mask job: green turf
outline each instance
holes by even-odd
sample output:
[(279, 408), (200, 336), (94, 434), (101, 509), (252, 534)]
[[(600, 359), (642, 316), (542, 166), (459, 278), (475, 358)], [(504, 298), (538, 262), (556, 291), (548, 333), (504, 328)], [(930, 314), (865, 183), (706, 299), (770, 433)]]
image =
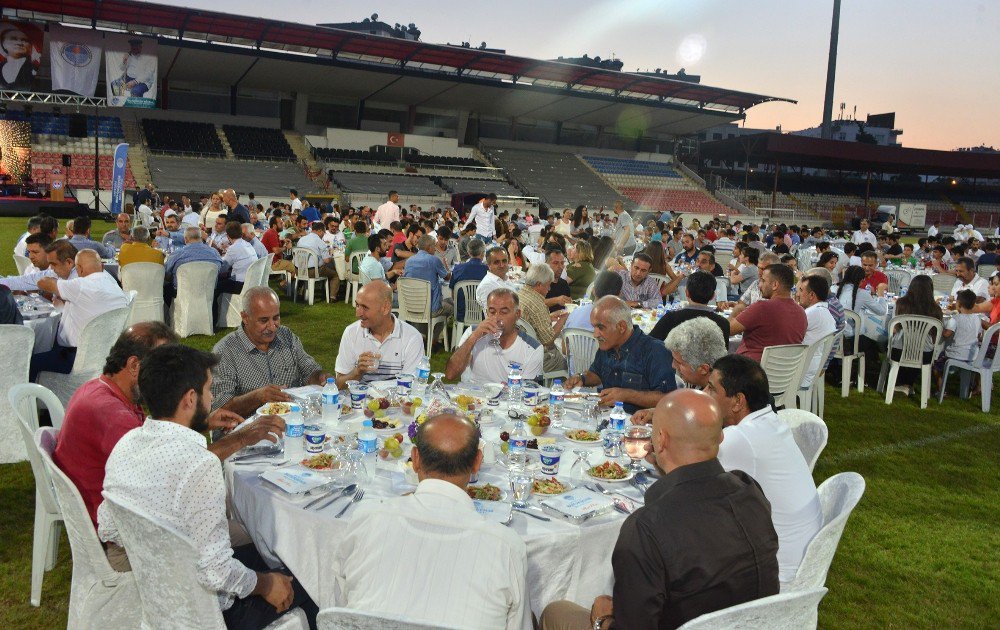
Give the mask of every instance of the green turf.
[[(867, 491), (848, 524), (828, 578), (829, 593), (820, 606), (821, 628), (995, 628), (1000, 591), (996, 519), (1000, 513), (1000, 473), (996, 464), (1000, 445), (1000, 426), (996, 414), (981, 414), (977, 400), (963, 401), (952, 395), (940, 406), (932, 400), (927, 411), (920, 411), (915, 399), (898, 398), (890, 408), (872, 391), (842, 399), (838, 390), (828, 389), (826, 416), (831, 438), (817, 465), (815, 475), (817, 483), (841, 471), (857, 471), (866, 478)], [(56, 568), (45, 576), (41, 609), (28, 605), (32, 534), (34, 485), (29, 465), (0, 465), (0, 504), (3, 508), (0, 542), (0, 628), (63, 627), (65, 622), (72, 562), (64, 535)], [(334, 363), (340, 331), (354, 319), (353, 310), (343, 304), (306, 306), (283, 301), (283, 321), (301, 337), (307, 350), (329, 369)], [(0, 252), (9, 252), (23, 228), (24, 220), (0, 219)], [(197, 336), (186, 343), (208, 350), (218, 337)], [(0, 274), (14, 273), (11, 257), (0, 253)], [(448, 354), (436, 353), (431, 364), (442, 372)]]

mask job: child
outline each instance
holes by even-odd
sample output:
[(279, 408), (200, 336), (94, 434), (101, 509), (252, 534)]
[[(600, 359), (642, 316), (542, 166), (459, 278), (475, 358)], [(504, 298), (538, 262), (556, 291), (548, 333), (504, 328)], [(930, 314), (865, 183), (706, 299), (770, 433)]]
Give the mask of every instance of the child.
[(970, 290), (962, 290), (957, 293), (956, 298), (957, 313), (953, 314), (950, 319), (946, 321), (943, 336), (945, 340), (945, 349), (935, 364), (935, 373), (938, 390), (940, 390), (944, 363), (949, 359), (968, 361), (974, 358), (979, 346), (979, 338), (982, 330), (981, 315), (975, 312), (976, 294)]

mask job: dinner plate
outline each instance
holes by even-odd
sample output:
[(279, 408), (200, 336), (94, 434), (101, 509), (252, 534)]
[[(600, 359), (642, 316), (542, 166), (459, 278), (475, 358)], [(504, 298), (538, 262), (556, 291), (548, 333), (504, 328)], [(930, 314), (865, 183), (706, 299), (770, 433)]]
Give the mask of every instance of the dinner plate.
[(593, 440), (582, 440), (573, 438), (569, 435), (572, 430), (567, 430), (569, 431), (564, 432), (563, 437), (569, 441), (575, 443), (585, 445), (594, 445), (601, 444), (602, 440), (599, 434), (597, 438)]
[[(539, 492), (533, 488), (533, 495), (539, 497), (544, 497), (557, 496), (565, 493), (573, 489), (573, 485), (568, 482), (561, 480), (557, 480), (562, 484), (563, 488), (562, 492), (549, 493), (545, 493)], [(542, 480), (548, 480), (552, 477), (548, 476), (544, 476), (543, 479), (535, 479), (536, 482)]]
[(595, 480), (600, 482), (617, 483), (627, 482), (633, 478), (635, 474), (633, 471), (626, 469), (627, 475), (620, 479), (611, 479), (603, 477), (596, 476), (591, 473), (589, 468), (586, 472), (587, 476)]
[[(266, 415), (265, 410), (267, 406), (274, 403), (266, 403), (260, 406), (255, 412), (255, 414), (261, 416)], [(271, 414), (280, 416), (278, 417), (283, 417), (289, 413), (288, 411), (284, 413), (276, 414)], [(293, 403), (290, 402), (282, 404), (299, 404), (297, 403)]]
[[(500, 485), (495, 483), (489, 484), (496, 486), (500, 489), (500, 497), (496, 502), (505, 502), (508, 498), (509, 492)], [(482, 482), (474, 484), (468, 484), (474, 486), (484, 486), (488, 484), (488, 482)], [(474, 500), (492, 502), (486, 499), (474, 499)]]
[(373, 428), (376, 435), (383, 436), (390, 436), (398, 432), (405, 435), (407, 429), (406, 424), (399, 420), (391, 420), (399, 426), (390, 427), (381, 429)]

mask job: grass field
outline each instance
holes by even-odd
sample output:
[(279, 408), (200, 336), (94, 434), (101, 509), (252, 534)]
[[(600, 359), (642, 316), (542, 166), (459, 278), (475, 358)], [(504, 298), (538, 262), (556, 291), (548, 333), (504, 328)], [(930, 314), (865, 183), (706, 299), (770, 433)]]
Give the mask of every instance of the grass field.
[[(922, 412), (916, 400), (898, 397), (890, 408), (872, 391), (845, 399), (829, 388), (826, 413), (830, 440), (814, 471), (817, 483), (841, 471), (855, 471), (864, 476), (868, 489), (847, 526), (827, 582), (830, 591), (820, 606), (820, 628), (996, 628), (1000, 597), (1000, 548), (997, 521), (1000, 511), (1000, 423), (996, 413), (982, 414), (977, 400), (961, 401), (952, 393), (940, 407), (935, 400)], [(0, 505), (3, 510), (0, 533), (0, 628), (52, 628), (65, 626), (71, 569), (70, 549), (64, 535), (56, 568), (45, 576), (41, 609), (28, 605), (35, 482), (27, 463), (0, 466)], [(307, 350), (329, 369), (333, 364), (341, 330), (354, 319), (353, 310), (343, 304), (306, 306), (283, 302), (283, 322), (301, 337)], [(0, 274), (14, 273), (10, 252), (23, 227), (24, 220), (0, 219)], [(220, 336), (188, 338), (187, 343), (208, 350)], [(448, 354), (439, 353), (433, 357), (433, 368), (442, 370)]]

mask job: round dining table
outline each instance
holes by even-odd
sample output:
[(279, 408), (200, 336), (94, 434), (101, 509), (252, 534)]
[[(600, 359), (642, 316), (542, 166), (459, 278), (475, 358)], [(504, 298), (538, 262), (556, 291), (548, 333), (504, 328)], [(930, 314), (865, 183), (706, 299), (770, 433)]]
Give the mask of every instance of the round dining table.
[[(260, 477), (264, 471), (297, 466), (306, 455), (301, 438), (284, 438), (284, 454), (253, 463), (226, 461), (224, 467), (230, 493), (231, 516), (243, 523), (264, 559), (272, 566), (286, 565), (321, 609), (339, 604), (336, 578), (331, 564), (356, 508), (349, 507), (342, 519), (334, 517), (350, 501), (347, 497), (327, 507), (305, 507), (316, 495), (291, 494)], [(546, 605), (557, 600), (570, 600), (589, 607), (596, 596), (611, 593), (613, 582), (611, 557), (625, 514), (612, 510), (578, 524), (544, 513), (538, 505), (541, 498), (537, 494), (529, 500), (529, 515), (515, 510), (507, 525), (521, 537), (527, 547), (527, 584), (531, 609), (538, 617)], [(491, 483), (505, 490), (504, 500), (509, 502), (510, 486), (498, 443), (501, 430), (511, 430), (513, 423), (507, 414), (511, 407), (527, 412), (523, 405), (503, 403), (495, 407), (479, 405), (485, 412), (481, 429), (484, 462), (477, 484)], [(585, 452), (593, 466), (607, 460), (601, 442), (585, 445), (568, 441), (564, 431), (574, 428), (596, 428), (592, 415), (570, 405), (561, 428), (551, 427), (545, 436), (564, 448), (556, 477), (572, 487), (592, 486), (595, 480), (570, 474), (577, 456), (574, 451)], [(360, 484), (365, 490), (362, 502), (377, 501), (386, 503), (415, 489), (402, 473), (406, 452), (399, 461), (377, 459), (374, 474)], [(629, 483), (603, 483), (605, 490), (619, 493), (628, 507), (639, 508), (642, 492)], [(328, 434), (349, 434), (361, 427), (362, 412), (356, 411), (326, 426)], [(479, 386), (463, 384), (446, 388), (453, 397), (461, 392), (478, 398), (481, 404), (486, 395)], [(387, 417), (402, 422), (399, 432), (407, 436), (406, 427), (413, 418), (391, 406)], [(540, 398), (546, 401), (547, 391), (542, 387)], [(411, 446), (408, 436), (403, 446), (406, 451)], [(537, 463), (537, 453), (528, 455)]]

